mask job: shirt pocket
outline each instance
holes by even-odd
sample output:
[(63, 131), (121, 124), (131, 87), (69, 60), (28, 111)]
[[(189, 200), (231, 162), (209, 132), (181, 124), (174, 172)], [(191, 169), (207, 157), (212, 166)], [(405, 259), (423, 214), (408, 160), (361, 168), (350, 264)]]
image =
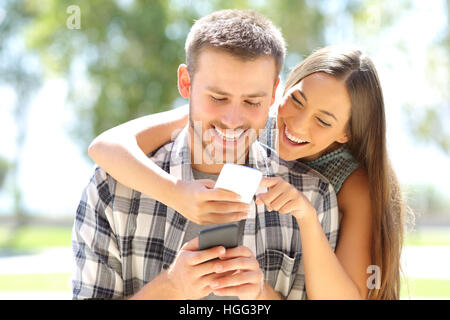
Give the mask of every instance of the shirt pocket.
[(285, 298), (289, 295), (296, 276), (300, 261), (302, 256), (301, 252), (295, 252), (294, 256), (292, 257), (284, 253), (284, 252), (272, 249), (266, 249), (265, 254), (265, 280), (270, 284), (273, 289), (279, 293)]

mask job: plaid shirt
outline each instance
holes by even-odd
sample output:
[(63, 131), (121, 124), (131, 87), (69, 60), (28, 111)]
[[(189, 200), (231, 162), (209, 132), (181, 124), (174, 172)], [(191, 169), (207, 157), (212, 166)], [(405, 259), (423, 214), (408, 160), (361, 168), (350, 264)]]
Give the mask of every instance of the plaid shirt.
[[(187, 225), (187, 219), (169, 207), (121, 184), (97, 166), (94, 174), (84, 191), (76, 213), (73, 229), (72, 240), (75, 268), (72, 281), (74, 299), (93, 298), (115, 299), (129, 297), (167, 268), (174, 260), (181, 247)], [(306, 295), (300, 231), (296, 219), (291, 215), (270, 211), (262, 204), (257, 206), (253, 200), (251, 204), (251, 210), (244, 226), (243, 245), (251, 249), (259, 263), (265, 279), (284, 299), (305, 299)], [(280, 176), (303, 192), (316, 209), (319, 220), (333, 250), (335, 250), (338, 233), (338, 212), (336, 196), (332, 186), (321, 175), (298, 162), (285, 162), (257, 141), (249, 147), (249, 165), (262, 171), (265, 176)], [(187, 142), (188, 132), (186, 127), (175, 140), (157, 150), (149, 156), (155, 163), (173, 176), (186, 180), (192, 180), (193, 176), (190, 164), (190, 152)], [(268, 191), (260, 187), (257, 193)]]

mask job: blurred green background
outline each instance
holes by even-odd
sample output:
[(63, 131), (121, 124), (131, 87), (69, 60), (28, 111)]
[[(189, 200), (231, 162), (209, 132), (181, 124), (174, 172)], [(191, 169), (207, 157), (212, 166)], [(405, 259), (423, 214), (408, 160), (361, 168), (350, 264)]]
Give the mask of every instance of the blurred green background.
[[(187, 102), (179, 97), (176, 84), (176, 71), (179, 64), (184, 62), (184, 40), (194, 20), (217, 9), (230, 8), (250, 8), (265, 14), (281, 29), (288, 45), (288, 53), (282, 73), (283, 81), (289, 70), (315, 49), (329, 44), (350, 43), (360, 45), (373, 60), (378, 70), (385, 95), (389, 153), (402, 185), (409, 204), (416, 216), (415, 227), (409, 229), (403, 257), (405, 274), (402, 298), (450, 298), (450, 128), (450, 63), (449, 0), (423, 1), (351, 0), (333, 1), (273, 0), (221, 1), (191, 0), (149, 1), (127, 0), (66, 1), (56, 0), (2, 0), (0, 4), (0, 299), (28, 298), (33, 299), (70, 299), (71, 246), (71, 228), (76, 208), (83, 188), (89, 180), (93, 164), (87, 156), (87, 147), (94, 137), (106, 129), (140, 116), (176, 107)], [(73, 15), (79, 12), (79, 20)]]

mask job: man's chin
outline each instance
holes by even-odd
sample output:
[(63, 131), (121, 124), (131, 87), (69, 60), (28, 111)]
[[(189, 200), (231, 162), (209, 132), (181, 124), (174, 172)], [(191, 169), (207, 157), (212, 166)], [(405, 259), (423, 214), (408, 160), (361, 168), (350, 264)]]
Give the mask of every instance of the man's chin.
[(213, 158), (216, 163), (236, 163), (241, 164), (245, 163), (246, 158), (248, 151), (249, 146), (245, 140), (241, 141), (237, 141), (236, 143), (230, 142), (214, 139), (214, 141), (212, 144), (212, 154), (211, 154)]
[(191, 133), (193, 133), (192, 140), (194, 144), (190, 146), (193, 153), (193, 158), (194, 164), (220, 165), (226, 163), (230, 163), (245, 164), (248, 153), (249, 147), (256, 139), (256, 135), (251, 134), (253, 130), (246, 131), (244, 135), (235, 141), (223, 139), (216, 134), (213, 129), (203, 131), (191, 126)]
[(215, 150), (208, 149), (210, 150), (206, 150), (205, 154), (209, 159), (208, 163), (213, 164), (235, 163), (238, 164), (245, 164), (248, 152), (241, 153), (237, 154), (234, 150), (229, 150), (225, 151), (221, 150), (218, 152)]

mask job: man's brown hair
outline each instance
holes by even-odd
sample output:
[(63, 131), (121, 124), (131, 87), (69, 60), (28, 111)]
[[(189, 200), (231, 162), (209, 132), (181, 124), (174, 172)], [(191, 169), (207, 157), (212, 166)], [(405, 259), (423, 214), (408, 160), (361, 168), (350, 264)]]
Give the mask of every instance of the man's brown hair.
[(275, 78), (279, 75), (284, 59), (286, 53), (285, 42), (279, 29), (268, 19), (262, 15), (250, 10), (243, 10), (229, 9), (214, 12), (196, 21), (192, 27), (187, 37), (185, 45), (186, 57), (186, 63), (192, 79), (197, 66), (197, 59), (203, 48), (216, 48), (227, 52), (238, 58), (245, 60), (250, 60), (255, 59), (261, 56), (272, 56), (275, 60), (277, 73)]

